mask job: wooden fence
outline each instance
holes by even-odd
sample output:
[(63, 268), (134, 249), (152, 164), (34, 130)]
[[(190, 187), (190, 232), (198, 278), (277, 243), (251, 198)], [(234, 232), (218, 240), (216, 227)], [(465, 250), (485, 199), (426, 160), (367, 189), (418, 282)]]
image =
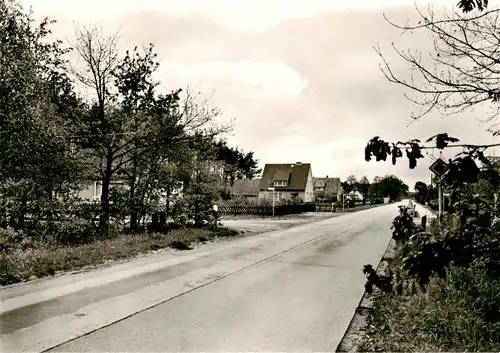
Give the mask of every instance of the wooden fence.
[(338, 211), (338, 205), (334, 204), (332, 207), (332, 203), (316, 203), (315, 206), (315, 212), (334, 212)]
[(258, 215), (263, 216), (272, 215), (272, 206), (219, 206), (218, 211), (219, 215), (223, 216), (230, 215)]
[[(219, 215), (223, 216), (232, 215), (247, 215), (270, 216), (273, 214), (273, 210), (272, 206), (219, 206)], [(296, 214), (306, 212), (315, 212), (315, 204), (311, 203), (311, 204), (283, 205), (275, 206), (274, 213), (276, 216), (280, 216), (292, 214)]]

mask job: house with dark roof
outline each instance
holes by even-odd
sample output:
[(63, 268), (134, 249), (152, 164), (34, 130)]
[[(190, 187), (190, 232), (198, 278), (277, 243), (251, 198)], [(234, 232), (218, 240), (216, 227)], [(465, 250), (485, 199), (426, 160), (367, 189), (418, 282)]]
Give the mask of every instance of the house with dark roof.
[(324, 178), (313, 178), (314, 191), (314, 195), (315, 199), (327, 199), (333, 201), (341, 199), (343, 191), (340, 178), (332, 178), (327, 176)]
[[(301, 199), (305, 202), (312, 202), (314, 199), (314, 190), (311, 164), (305, 163), (297, 162), (293, 164), (266, 164), (263, 171), (259, 187), (259, 200), (268, 199), (272, 200), (274, 195), (275, 201), (297, 197)], [(274, 191), (269, 189), (274, 187)]]
[(233, 185), (231, 188), (231, 195), (233, 196), (242, 197), (249, 200), (258, 200), (260, 188), (260, 183), (261, 179), (235, 179)]

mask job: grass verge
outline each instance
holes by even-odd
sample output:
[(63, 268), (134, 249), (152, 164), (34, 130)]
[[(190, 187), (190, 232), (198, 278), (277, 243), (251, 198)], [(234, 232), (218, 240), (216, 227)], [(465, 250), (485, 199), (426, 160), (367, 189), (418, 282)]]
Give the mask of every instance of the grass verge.
[(405, 296), (391, 293), (379, 293), (375, 299), (373, 308), (369, 317), (367, 330), (358, 351), (370, 352), (391, 351), (422, 352), (447, 351), (500, 351), (500, 280), (488, 278), (480, 268), (465, 268), (449, 267), (446, 279), (433, 278), (427, 287), (427, 291)]
[(114, 238), (98, 241), (88, 244), (76, 246), (48, 246), (41, 244), (29, 248), (0, 253), (0, 285), (5, 285), (53, 275), (57, 272), (77, 270), (90, 266), (100, 265), (112, 261), (131, 258), (141, 253), (166, 248), (172, 248), (182, 250), (189, 250), (192, 244), (212, 240), (217, 237), (222, 238), (232, 237), (238, 234), (237, 231), (221, 228), (216, 232), (204, 229), (183, 229), (173, 230), (165, 234), (138, 234), (120, 235)]

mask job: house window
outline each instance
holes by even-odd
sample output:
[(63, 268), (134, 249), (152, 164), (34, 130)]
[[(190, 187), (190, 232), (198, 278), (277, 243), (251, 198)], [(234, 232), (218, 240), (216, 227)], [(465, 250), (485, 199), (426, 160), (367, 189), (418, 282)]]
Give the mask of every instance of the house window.
[(281, 200), (282, 198), (283, 200), (283, 193), (281, 192), (271, 192), (271, 198), (274, 198), (274, 201), (277, 202)]
[(101, 198), (102, 190), (102, 186), (100, 182), (94, 182), (93, 193), (93, 199), (95, 200), (99, 200)]
[(275, 180), (274, 182), (274, 186), (285, 186), (287, 185), (287, 181), (283, 180)]

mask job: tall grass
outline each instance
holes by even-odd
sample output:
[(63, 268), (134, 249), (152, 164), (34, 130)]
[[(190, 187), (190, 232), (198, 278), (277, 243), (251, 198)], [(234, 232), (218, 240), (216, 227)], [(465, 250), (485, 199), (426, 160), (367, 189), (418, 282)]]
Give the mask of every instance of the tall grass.
[(0, 253), (0, 285), (6, 285), (31, 279), (53, 275), (59, 271), (65, 271), (76, 270), (91, 266), (99, 265), (109, 261), (131, 258), (139, 254), (154, 250), (165, 248), (175, 248), (181, 250), (189, 249), (192, 243), (208, 241), (217, 237), (228, 237), (235, 236), (238, 232), (221, 227), (217, 232), (205, 229), (180, 229), (171, 231), (165, 234), (139, 234), (119, 235), (113, 238), (96, 241), (88, 244), (73, 246), (50, 245), (39, 242), (21, 246), (23, 244), (13, 244)]
[(445, 280), (434, 277), (427, 286), (427, 291), (410, 296), (403, 296), (392, 294), (382, 294), (376, 299), (366, 336), (360, 348), (361, 351), (406, 351), (411, 352), (434, 351), (500, 351), (500, 279), (492, 279), (486, 276), (483, 270), (476, 267), (467, 268), (449, 267)]

